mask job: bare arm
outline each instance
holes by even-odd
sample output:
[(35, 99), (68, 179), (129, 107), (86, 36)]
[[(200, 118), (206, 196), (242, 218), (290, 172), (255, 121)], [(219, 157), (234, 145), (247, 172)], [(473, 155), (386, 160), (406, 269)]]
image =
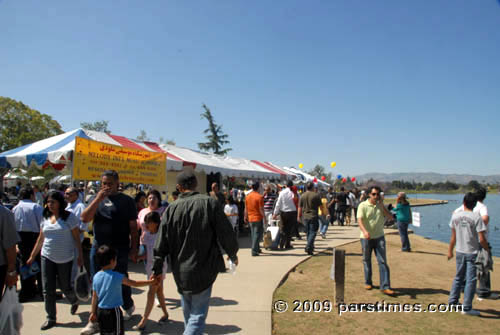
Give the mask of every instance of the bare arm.
[[(7, 269), (7, 273), (14, 272), (16, 271), (16, 246), (15, 244), (10, 247), (6, 249)], [(17, 273), (15, 275), (11, 276), (7, 274), (6, 279), (6, 283), (7, 287), (10, 287), (15, 286), (18, 278)]]
[(481, 217), (485, 225), (488, 225), (489, 223), (489, 215), (485, 215), (481, 216)]
[(83, 256), (80, 238), (80, 231), (78, 227), (76, 227), (71, 230), (71, 231), (75, 244), (76, 247), (78, 251), (78, 256), (77, 263), (79, 267), (83, 266)]
[(107, 188), (102, 188), (97, 194), (97, 195), (94, 199), (89, 206), (84, 209), (80, 217), (83, 223), (84, 222), (89, 222), (93, 220), (99, 206), (100, 202), (101, 202), (110, 194), (110, 190)]
[(451, 238), (450, 240), (448, 252), (448, 259), (449, 261), (452, 257), (453, 259), (453, 252), (456, 242), (456, 232), (454, 228), (452, 228)]
[(482, 247), (487, 251), (489, 251), (489, 246), (487, 241), (485, 235), (484, 231), (480, 232), (479, 233), (479, 240)]
[(359, 227), (363, 234), (365, 238), (366, 239), (370, 239), (370, 235), (368, 231), (367, 231), (363, 222), (363, 220), (361, 216), (359, 216), (358, 219), (358, 223)]
[(44, 235), (42, 231), (40, 231), (40, 233), (36, 243), (29, 258), (26, 263), (29, 265), (31, 265), (40, 251), (43, 244), (44, 239)]
[(138, 287), (147, 286), (151, 285), (155, 283), (155, 281), (154, 279), (138, 281), (129, 279), (130, 278), (124, 277), (123, 276), (122, 284), (125, 285), (132, 287)]
[(302, 216), (302, 207), (299, 207), (298, 209), (297, 220), (299, 223)]
[(95, 322), (97, 322), (97, 311), (98, 299), (96, 291), (93, 291), (92, 297), (91, 308), (90, 321)]

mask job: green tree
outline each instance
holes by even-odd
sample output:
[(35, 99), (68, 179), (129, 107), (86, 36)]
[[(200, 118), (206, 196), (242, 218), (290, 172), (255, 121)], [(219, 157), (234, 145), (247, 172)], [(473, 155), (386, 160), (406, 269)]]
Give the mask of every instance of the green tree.
[(320, 180), (323, 175), (325, 178), (325, 182), (331, 184), (333, 183), (332, 177), (332, 173), (330, 172), (327, 173), (324, 167), (318, 164), (311, 170), (307, 171), (307, 173), (315, 177)]
[(109, 121), (103, 120), (99, 121), (91, 122), (81, 122), (80, 124), (81, 128), (94, 131), (104, 132), (108, 134), (112, 132), (108, 128)]
[(39, 140), (63, 133), (60, 124), (47, 114), (43, 114), (38, 111), (33, 109), (19, 101), (4, 97), (0, 97), (0, 153), (17, 147), (35, 142)]
[(166, 139), (162, 137), (160, 137), (158, 141), (159, 143), (172, 145), (176, 145), (176, 141), (175, 143), (174, 139)]
[(204, 104), (202, 106), (205, 111), (201, 114), (201, 118), (205, 118), (209, 123), (209, 127), (204, 130), (205, 137), (208, 141), (203, 143), (198, 143), (199, 149), (203, 151), (211, 151), (215, 154), (220, 155), (225, 155), (233, 149), (230, 148), (222, 149), (223, 146), (231, 142), (226, 138), (229, 136), (222, 131), (222, 125), (217, 125), (209, 108)]
[(141, 142), (148, 141), (150, 140), (145, 130), (140, 130), (140, 135), (139, 135), (135, 138), (139, 141), (143, 141)]
[(481, 186), (479, 182), (475, 180), (471, 180), (467, 185), (468, 190), (469, 189), (476, 190), (480, 188)]

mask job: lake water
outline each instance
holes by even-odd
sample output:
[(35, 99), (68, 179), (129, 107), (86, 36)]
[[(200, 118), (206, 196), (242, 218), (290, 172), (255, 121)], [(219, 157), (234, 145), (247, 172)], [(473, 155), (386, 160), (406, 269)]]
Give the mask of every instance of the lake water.
[[(432, 199), (447, 200), (449, 204), (417, 207), (413, 207), (412, 211), (421, 213), (421, 228), (410, 225), (410, 228), (418, 235), (448, 243), (450, 239), (451, 231), (449, 224), (451, 217), (453, 211), (462, 204), (464, 194), (408, 194), (409, 198), (424, 198)], [(488, 212), (490, 217), (489, 230), (489, 242), (492, 247), (492, 253), (496, 256), (500, 256), (500, 195), (496, 194), (487, 194), (484, 204), (488, 207)]]

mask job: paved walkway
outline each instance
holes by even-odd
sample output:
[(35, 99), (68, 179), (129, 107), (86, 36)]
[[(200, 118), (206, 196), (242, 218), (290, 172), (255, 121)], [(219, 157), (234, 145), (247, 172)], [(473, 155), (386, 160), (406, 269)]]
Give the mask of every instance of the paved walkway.
[[(207, 320), (206, 333), (211, 335), (220, 334), (251, 334), (260, 335), (271, 334), (271, 314), (273, 293), (285, 274), (298, 263), (309, 257), (304, 251), (305, 239), (293, 242), (295, 249), (283, 251), (264, 251), (263, 255), (252, 257), (249, 249), (250, 237), (240, 237), (239, 265), (235, 274), (220, 274), (213, 288), (210, 308)], [(89, 303), (81, 305), (76, 315), (70, 315), (70, 305), (64, 300), (59, 300), (57, 304), (58, 312), (58, 326), (47, 331), (40, 331), (40, 326), (45, 320), (45, 312), (43, 302), (39, 301), (24, 304), (24, 326), (21, 333), (26, 335), (38, 334), (65, 335), (78, 334), (85, 325), (89, 316), (90, 307)], [(156, 321), (160, 318), (162, 311), (158, 308), (154, 307), (151, 317), (144, 334), (182, 334), (183, 328), (183, 317), (179, 297), (172, 276), (168, 275), (165, 282), (165, 294), (171, 322), (163, 326), (159, 326)], [(346, 227), (330, 226), (327, 235), (327, 239), (323, 239), (318, 235), (316, 242), (316, 252), (353, 241), (359, 240), (359, 231), (357, 227)], [(139, 332), (130, 330), (132, 326), (138, 323), (146, 303), (146, 294), (147, 288), (134, 288), (133, 293), (136, 309), (135, 313), (131, 320), (125, 322), (126, 334), (139, 334)], [(145, 279), (143, 264), (133, 264), (131, 268), (130, 274), (133, 279)]]

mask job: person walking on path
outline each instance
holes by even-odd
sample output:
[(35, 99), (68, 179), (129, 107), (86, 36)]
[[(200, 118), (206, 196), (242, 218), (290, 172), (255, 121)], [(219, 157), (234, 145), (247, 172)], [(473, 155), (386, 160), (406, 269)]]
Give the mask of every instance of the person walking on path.
[(16, 269), (16, 244), (18, 239), (16, 231), (14, 216), (8, 209), (1, 205), (0, 206), (0, 301), (1, 301), (3, 292), (5, 286), (15, 288), (17, 282), (18, 276)]
[(326, 196), (327, 202), (327, 207), (330, 215), (330, 219), (329, 220), (331, 225), (333, 225), (336, 219), (336, 204), (335, 206), (336, 200), (336, 195), (338, 195), (334, 191), (332, 186), (330, 186), (329, 188), (328, 186), (328, 191)]
[[(19, 192), (20, 202), (11, 210), (13, 211), (16, 225), (16, 230), (19, 236), (20, 240), (18, 244), (19, 253), (21, 258), (21, 266), (24, 266), (29, 258), (39, 236), (43, 207), (34, 202), (34, 190), (30, 187), (22, 187)], [(36, 281), (38, 284), (38, 289), (41, 296), (42, 294), (42, 283), (41, 274), (39, 273), (23, 280), (21, 277), (21, 289), (19, 293), (19, 302), (25, 302), (30, 301), (36, 295), (37, 289)], [(40, 257), (35, 260), (40, 264)]]
[(211, 186), (211, 192), (209, 193), (210, 197), (211, 197), (218, 201), (218, 204), (223, 208), (225, 205), (225, 197), (223, 193), (221, 192), (220, 191), (219, 186), (217, 182), (213, 182)]
[(336, 200), (336, 208), (338, 221), (340, 226), (344, 225), (347, 208), (347, 195), (345, 192), (345, 188), (342, 186), (339, 193), (337, 193)]
[[(65, 296), (71, 304), (70, 310), (72, 315), (76, 313), (79, 303), (71, 284), (71, 277), (73, 262), (77, 262), (78, 266), (83, 266), (83, 257), (80, 239), (79, 221), (73, 214), (65, 209), (67, 205), (62, 194), (58, 191), (54, 190), (47, 195), (46, 202), (46, 206), (43, 212), (43, 219), (40, 226), (40, 234), (29, 258), (26, 263), (30, 266), (35, 260), (41, 250), (41, 268), (44, 300), (47, 319), (40, 329), (43, 330), (50, 329), (56, 325), (56, 283), (58, 283)], [(74, 254), (75, 247), (78, 251), (78, 255), (75, 261)]]
[(181, 194), (178, 200), (171, 204), (163, 215), (154, 249), (154, 262), (153, 269), (155, 280), (160, 281), (162, 277), (163, 264), (165, 257), (169, 256), (173, 275), (179, 292), (181, 296), (181, 304), (183, 309), (185, 330), (183, 335), (194, 335), (202, 334), (204, 330), (209, 307), (209, 302), (213, 285), (219, 272), (225, 272), (226, 269), (220, 246), (227, 253), (228, 257), (234, 264), (238, 266), (238, 244), (230, 223), (216, 200), (206, 195), (196, 193), (197, 183), (196, 176), (190, 171), (184, 171), (177, 176), (177, 185)]
[(276, 201), (277, 197), (273, 190), (272, 191), (271, 185), (268, 184), (265, 189), (265, 191), (263, 195), (264, 205), (264, 221), (266, 225), (266, 228), (271, 224), (273, 208)]
[(397, 225), (401, 239), (402, 249), (403, 252), (411, 252), (411, 247), (408, 235), (408, 225), (412, 223), (412, 213), (410, 205), (404, 192), (399, 192), (397, 196), (396, 207), (392, 209), (396, 214)]
[[(95, 254), (99, 247), (105, 244), (117, 250), (117, 260), (116, 271), (121, 273), (128, 277), (128, 263), (129, 257), (135, 262), (137, 258), (138, 235), (137, 226), (137, 217), (136, 204), (132, 198), (122, 193), (118, 192), (119, 176), (117, 172), (113, 170), (108, 170), (103, 172), (101, 179), (102, 188), (90, 202), (88, 206), (83, 212), (81, 216), (82, 221), (89, 222), (93, 220), (94, 242), (91, 249), (90, 259), (91, 265), (91, 275), (94, 276), (99, 270), (99, 266), (95, 260)], [(125, 321), (130, 319), (135, 309), (131, 294), (131, 290), (130, 286), (122, 285), (122, 289), (124, 316)], [(80, 335), (86, 335), (98, 332), (98, 323), (90, 321), (86, 327), (81, 331)]]
[(101, 334), (120, 335), (124, 335), (123, 318), (120, 308), (123, 304), (122, 289), (123, 285), (134, 287), (150, 286), (154, 286), (155, 282), (154, 280), (139, 281), (131, 280), (121, 272), (114, 271), (117, 264), (117, 254), (116, 250), (105, 245), (101, 245), (97, 251), (95, 257), (97, 263), (101, 269), (94, 277), (92, 285), (93, 289), (91, 307), (90, 321), (98, 325), (101, 330)]
[(387, 266), (386, 243), (384, 233), (384, 217), (392, 219), (392, 215), (383, 204), (380, 199), (381, 189), (377, 186), (371, 186), (369, 193), (369, 199), (360, 204), (358, 208), (358, 221), (360, 232), (360, 239), (362, 248), (365, 282), (365, 289), (370, 290), (373, 288), (372, 277), (372, 268), (371, 257), (372, 251), (374, 251), (378, 262), (380, 278), (380, 288), (383, 293), (387, 295), (395, 294), (390, 285), (390, 272), (388, 264)]
[(448, 260), (453, 258), (453, 251), (456, 244), (456, 273), (450, 293), (448, 304), (453, 305), (458, 304), (462, 288), (464, 288), (464, 297), (462, 314), (478, 316), (480, 312), (472, 309), (472, 303), (476, 288), (477, 276), (475, 261), (481, 245), (486, 251), (490, 251), (485, 235), (487, 229), (479, 214), (472, 212), (476, 205), (476, 196), (469, 192), (464, 196), (463, 205), (465, 210), (453, 212), (449, 226), (452, 230), (448, 252)]
[(254, 182), (252, 185), (252, 190), (247, 196), (245, 200), (245, 222), (249, 224), (251, 233), (251, 239), (252, 243), (251, 252), (252, 256), (258, 256), (261, 251), (259, 244), (262, 238), (263, 232), (264, 206), (264, 201), (262, 195), (260, 195), (258, 191), (259, 187), (259, 182)]
[[(88, 231), (88, 223), (82, 222), (80, 217), (85, 208), (85, 206), (81, 200), (79, 196), (79, 190), (74, 187), (68, 187), (65, 191), (64, 196), (65, 201), (66, 199), (67, 205), (66, 210), (72, 213), (77, 218), (80, 237), (80, 242), (82, 243), (84, 239), (84, 233)], [(73, 262), (72, 274), (71, 279), (72, 284), (78, 272), (78, 266), (77, 262)], [(77, 259), (78, 255), (78, 251), (75, 247), (75, 252), (74, 259)], [(88, 251), (87, 254), (84, 254), (84, 264), (86, 255), (88, 258)]]
[(303, 217), (303, 223), (305, 227), (306, 231), (307, 239), (307, 243), (305, 248), (305, 252), (310, 255), (313, 255), (315, 238), (319, 227), (319, 221), (318, 210), (322, 203), (319, 194), (316, 192), (314, 192), (314, 183), (309, 181), (306, 185), (306, 192), (301, 196), (299, 204), (298, 212), (297, 221), (300, 221)]
[(328, 201), (326, 197), (321, 197), (321, 201), (322, 203), (320, 207), (319, 208), (319, 227), (320, 234), (324, 240), (326, 238), (326, 234), (328, 229), (330, 216), (330, 212), (328, 211), (327, 206)]
[(280, 214), (280, 234), (281, 234), (279, 246), (281, 250), (282, 248), (289, 249), (293, 248), (291, 244), (291, 235), (293, 228), (296, 224), (297, 216), (297, 208), (294, 202), (294, 194), (291, 189), (293, 186), (293, 182), (288, 180), (287, 184), (287, 188), (281, 191), (279, 194), (273, 214), (273, 218), (277, 219)]

